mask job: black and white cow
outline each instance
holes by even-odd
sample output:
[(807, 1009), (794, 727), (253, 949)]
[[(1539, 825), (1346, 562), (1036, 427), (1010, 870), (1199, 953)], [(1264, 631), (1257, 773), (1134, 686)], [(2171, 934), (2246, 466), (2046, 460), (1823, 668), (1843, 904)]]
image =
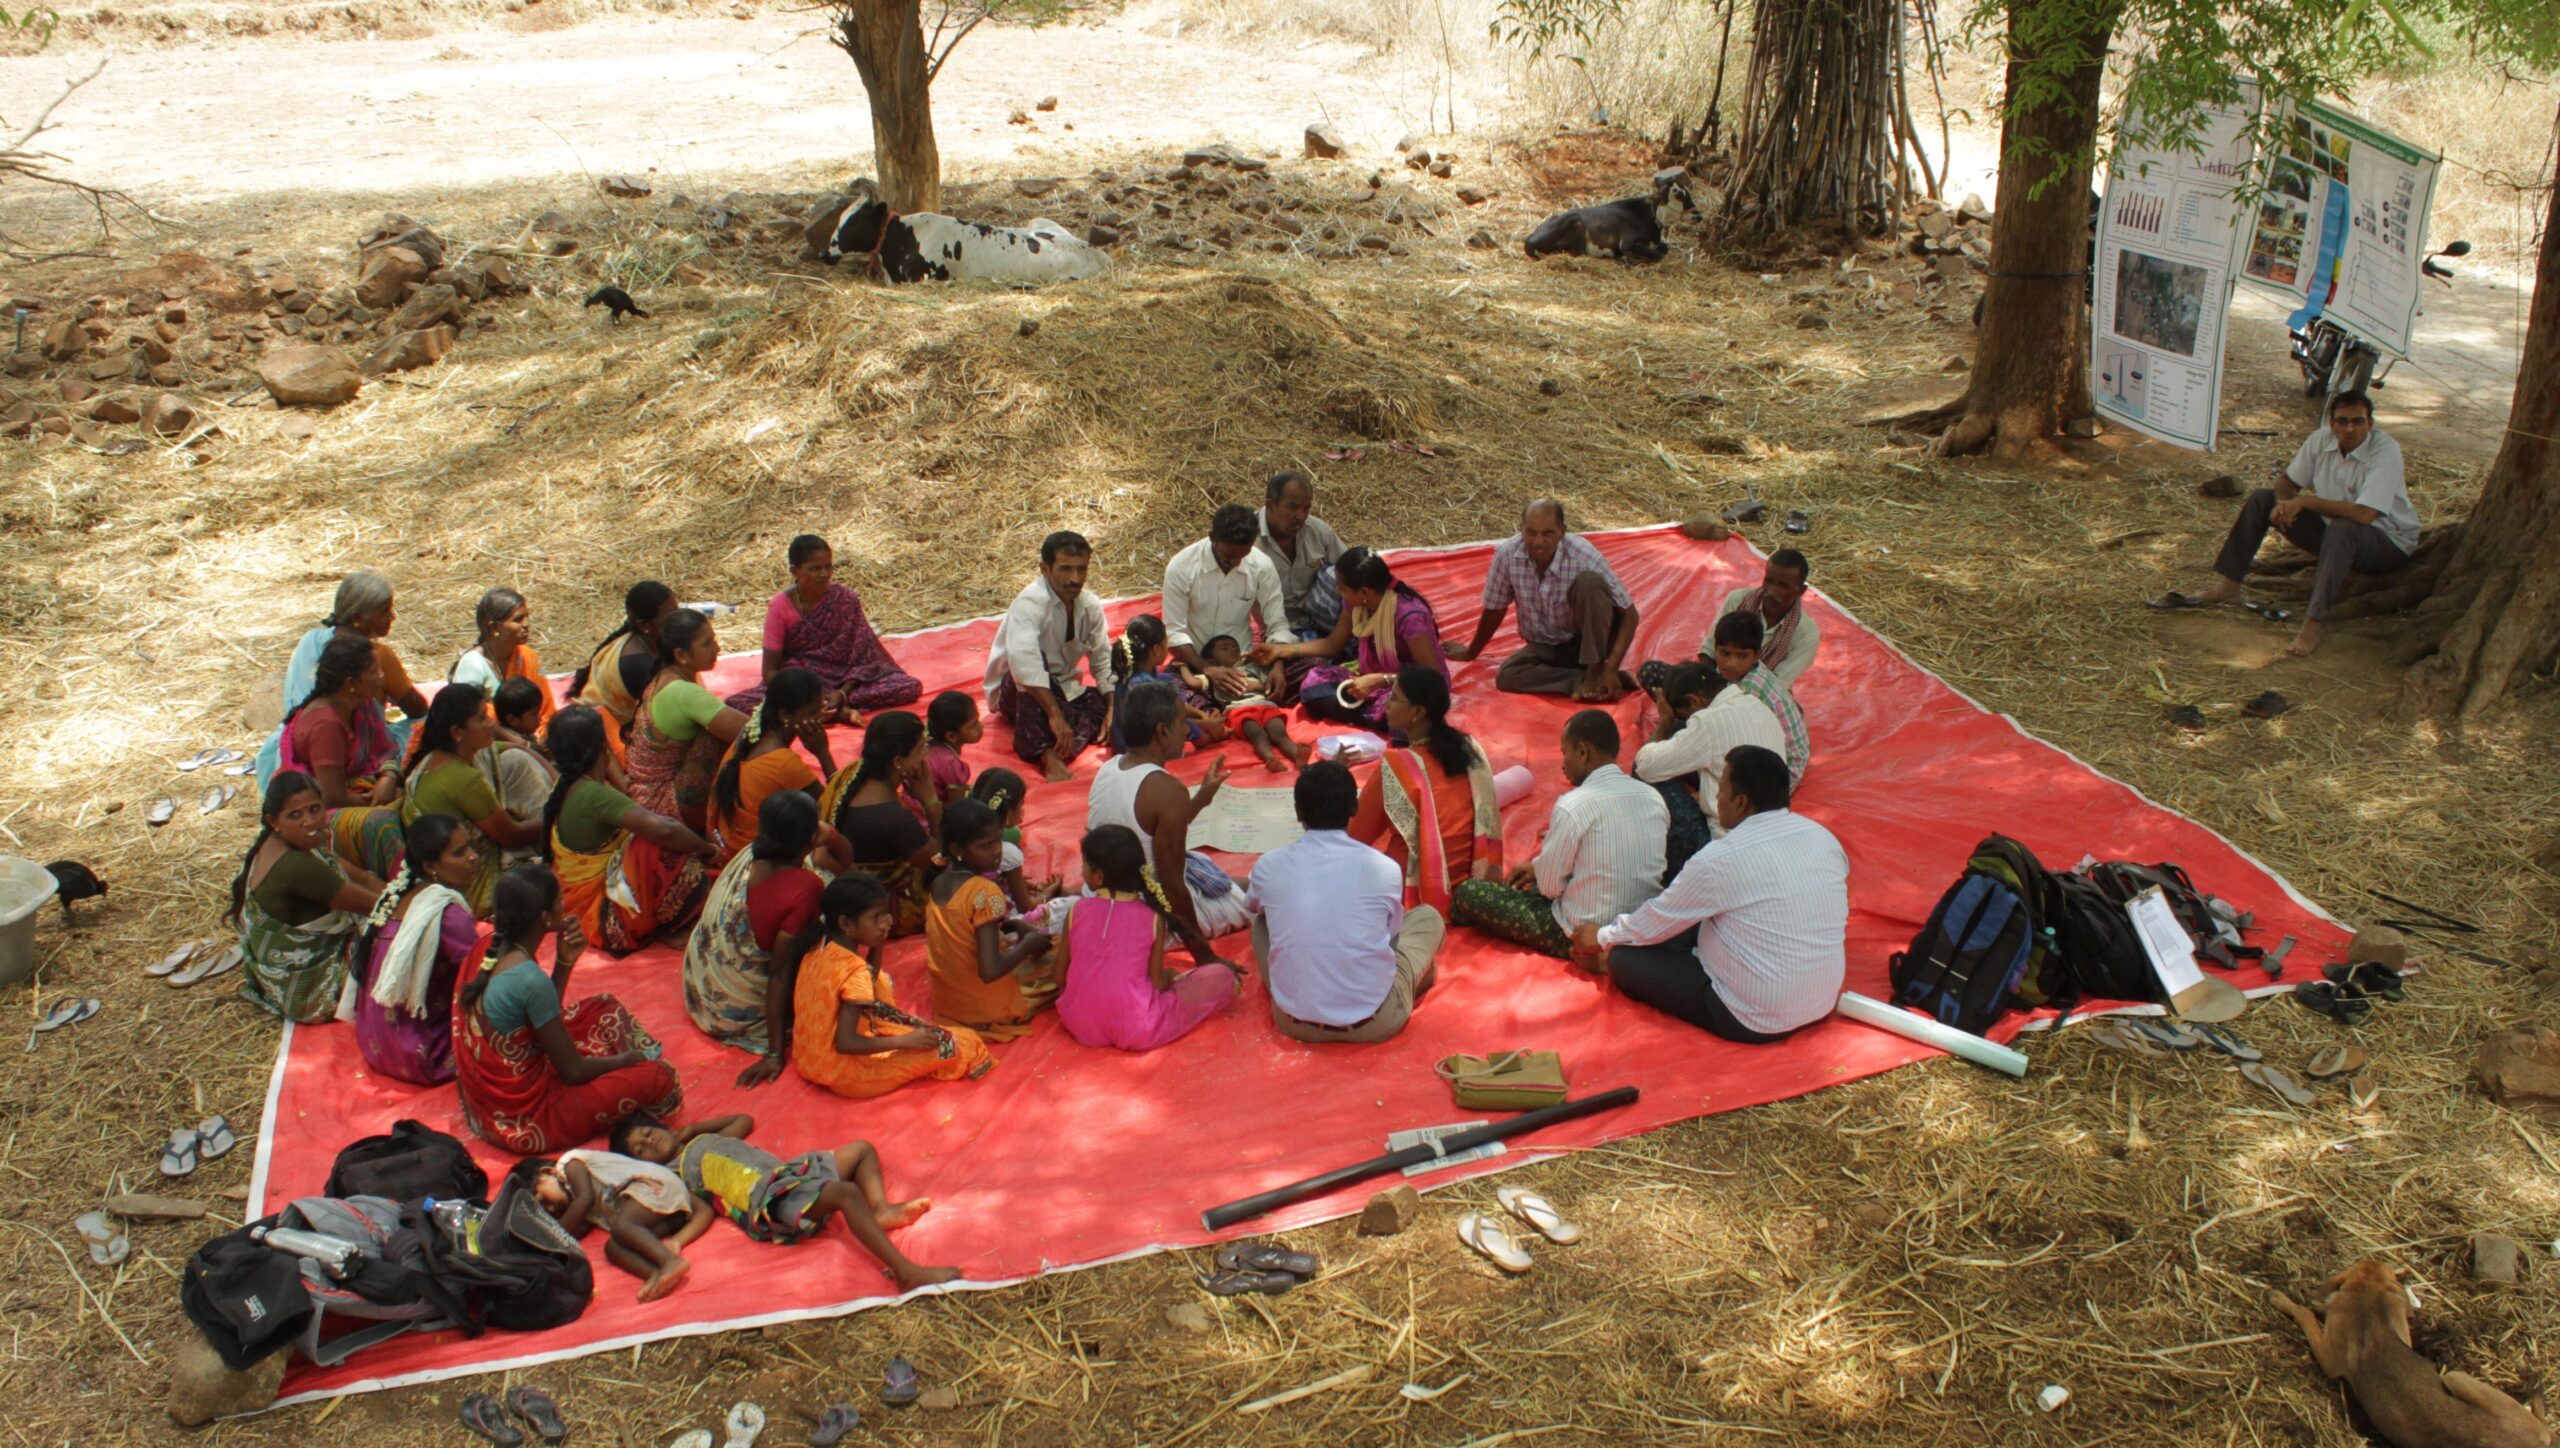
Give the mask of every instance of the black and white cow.
[(1109, 268), (1105, 254), (1048, 218), (1039, 218), (1023, 229), (968, 222), (937, 213), (896, 214), (878, 200), (867, 200), (844, 215), (823, 253), (828, 264), (848, 256), (876, 263), (886, 279), (901, 284), (925, 279), (991, 282), (1011, 286), (1030, 286), (1094, 276)]
[(1675, 198), (1694, 216), (1698, 214), (1685, 168), (1674, 167), (1655, 173), (1651, 195), (1624, 198), (1613, 202), (1573, 209), (1551, 216), (1531, 232), (1525, 243), (1526, 254), (1533, 259), (1552, 254), (1590, 255), (1596, 253), (1609, 254), (1623, 261), (1655, 261), (1667, 254), (1659, 213)]

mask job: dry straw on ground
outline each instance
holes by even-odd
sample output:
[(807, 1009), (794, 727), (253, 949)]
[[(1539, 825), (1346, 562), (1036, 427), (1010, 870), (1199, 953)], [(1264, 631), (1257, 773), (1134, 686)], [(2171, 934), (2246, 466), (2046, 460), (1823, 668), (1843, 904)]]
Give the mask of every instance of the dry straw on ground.
[[(2193, 495), (2204, 473), (2260, 471), (2307, 421), (2268, 370), (2234, 390), (2232, 454), (2210, 463), (2139, 449), (2025, 477), (1931, 461), (1854, 421), (1936, 383), (1970, 298), (1905, 296), (1895, 261), (1534, 265), (1457, 244), (1476, 223), (1516, 236), (1551, 200), (1506, 168), (1506, 200), (1449, 218), (1398, 260), (1134, 253), (1110, 280), (1038, 294), (876, 288), (798, 267), (719, 268), (649, 297), (656, 321), (609, 331), (575, 309), (603, 257), (656, 233), (623, 208), (577, 259), (530, 265), (542, 292), (437, 369), (379, 383), (296, 446), (271, 412), (235, 407), (206, 458), (11, 451), (0, 476), (0, 604), (21, 647), (0, 675), (0, 829), (26, 854), (91, 860), (113, 892), (78, 933), (43, 925), (44, 983), (18, 1010), (73, 992), (106, 998), (104, 1016), (43, 1042), (0, 1085), (0, 1258), (11, 1337), (0, 1380), (28, 1441), (164, 1442), (156, 1405), (191, 1228), (143, 1227), (122, 1269), (89, 1269), (66, 1224), (107, 1190), (151, 1186), (154, 1147), (172, 1123), (258, 1115), (275, 1028), (224, 993), (175, 994), (137, 972), (178, 937), (208, 933), (252, 821), (245, 801), (204, 820), (169, 763), (208, 743), (254, 744), (243, 721), (340, 573), (370, 564), (401, 584), (400, 646), (427, 673), (466, 645), (471, 599), (499, 581), (527, 590), (552, 664), (574, 665), (642, 571), (694, 597), (763, 598), (791, 533), (826, 532), (884, 628), (983, 614), (1018, 587), (1039, 534), (1063, 522), (1101, 542), (1101, 588), (1138, 592), (1211, 511), (1283, 465), (1317, 474), (1325, 513), (1350, 541), (1418, 545), (1498, 534), (1530, 494), (1561, 496), (1584, 527), (1646, 523), (1756, 495), (1814, 515), (1815, 583), (1984, 704), (2230, 835), (2342, 915), (2380, 886), (2484, 923), (2479, 949), (2509, 958), (2549, 937), (2552, 878), (2534, 858), (2555, 811), (2547, 692), (2501, 729), (2451, 744), (2392, 718), (2371, 637), (2352, 629), (2316, 662), (2257, 672), (2284, 636), (2253, 620), (2163, 618), (2131, 604), (2201, 567), (2229, 507)], [(654, 1345), (523, 1374), (562, 1397), (586, 1442), (658, 1443), (752, 1396), (793, 1429), (830, 1399), (858, 1397), (884, 1438), (937, 1443), (2353, 1442), (2350, 1414), (2264, 1299), (2379, 1251), (2411, 1271), (2423, 1350), (2522, 1395), (2541, 1389), (2560, 1321), (2547, 1260), (2516, 1289), (2467, 1281), (2463, 1239), (2482, 1228), (2545, 1244), (2560, 1234), (2560, 1133), (2489, 1107), (2463, 1081), (2482, 1032), (2551, 1013), (2526, 982), (2443, 954), (2358, 1036), (2378, 1060), (2380, 1107), (2283, 1109), (2216, 1060), (2110, 1056), (2073, 1031), (2035, 1042), (2023, 1082), (1939, 1062), (1765, 1109), (1712, 1117), (1522, 1172), (1592, 1231), (1509, 1281), (1455, 1245), (1455, 1213), (1491, 1204), (1492, 1181), (1436, 1193), (1405, 1237), (1359, 1240), (1342, 1223), (1299, 1235), (1332, 1263), (1324, 1280), (1272, 1302), (1200, 1299), (1185, 1253), (827, 1322)], [(212, 1441), (441, 1442), (467, 1381), (364, 1397), (216, 1430)], [(956, 1410), (895, 1416), (870, 1404), (879, 1364), (896, 1351), (960, 1394)], [(2339, 1031), (2279, 1001), (2240, 1023), (2274, 1060), (2296, 1065)], [(2437, 517), (2466, 503), (2478, 459), (2436, 451), (2417, 470), (2422, 507)], [(529, 197), (448, 206), (454, 234), (510, 237)], [(1282, 168), (1324, 214), (1360, 215), (1338, 178)], [(2272, 682), (2303, 705), (2273, 724), (2239, 720), (2233, 705)], [(248, 1149), (190, 1183), (236, 1215)], [(2209, 732), (2179, 735), (2159, 719), (2166, 701), (2205, 704)], [(181, 785), (191, 808), (155, 833), (140, 807)], [(2074, 1394), (2056, 1417), (2032, 1407), (2047, 1383)], [(1206, 1332), (1166, 1319), (1183, 1302), (1206, 1308)], [(1023, 209), (992, 190), (954, 203)]]

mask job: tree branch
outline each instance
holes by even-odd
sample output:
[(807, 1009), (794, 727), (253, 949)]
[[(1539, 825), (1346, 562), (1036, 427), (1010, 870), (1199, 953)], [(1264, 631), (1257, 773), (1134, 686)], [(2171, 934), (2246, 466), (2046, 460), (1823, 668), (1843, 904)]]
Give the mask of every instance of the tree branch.
[(21, 133), (4, 145), (0, 145), (0, 159), (14, 159), (20, 156), (29, 142), (45, 128), (52, 113), (78, 89), (94, 79), (103, 69), (107, 58), (103, 55), (89, 73), (71, 81), (39, 112), (32, 123)]

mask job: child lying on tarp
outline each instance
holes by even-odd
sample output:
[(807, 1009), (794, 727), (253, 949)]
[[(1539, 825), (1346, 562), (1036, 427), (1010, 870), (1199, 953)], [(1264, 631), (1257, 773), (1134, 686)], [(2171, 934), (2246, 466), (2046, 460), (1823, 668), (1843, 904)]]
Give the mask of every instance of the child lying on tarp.
[(745, 1115), (717, 1119), (678, 1131), (640, 1112), (615, 1127), (614, 1142), (642, 1161), (674, 1168), (682, 1184), (698, 1202), (707, 1202), (756, 1241), (789, 1245), (819, 1234), (830, 1216), (841, 1215), (853, 1236), (885, 1265), (903, 1291), (960, 1278), (958, 1268), (920, 1265), (901, 1253), (886, 1235), (921, 1218), (932, 1206), (930, 1197), (896, 1202), (887, 1200), (878, 1153), (868, 1142), (856, 1141), (830, 1151), (806, 1152), (786, 1160), (745, 1141), (754, 1121)]
[[(642, 1282), (636, 1300), (650, 1303), (677, 1289), (691, 1268), (681, 1250), (708, 1230), (712, 1211), (668, 1167), (633, 1154), (627, 1132), (634, 1116), (614, 1126), (610, 1151), (571, 1150), (538, 1172), (534, 1194), (572, 1236), (582, 1236), (591, 1224), (606, 1227), (606, 1260)], [(751, 1129), (751, 1118), (735, 1116), (712, 1119), (691, 1128), (689, 1134)]]

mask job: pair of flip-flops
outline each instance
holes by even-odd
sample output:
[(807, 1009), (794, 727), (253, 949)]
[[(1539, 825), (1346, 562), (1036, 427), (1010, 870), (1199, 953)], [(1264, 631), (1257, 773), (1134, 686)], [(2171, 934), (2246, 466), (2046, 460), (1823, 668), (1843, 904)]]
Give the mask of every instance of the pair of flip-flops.
[(893, 1407), (905, 1407), (917, 1402), (922, 1390), (920, 1376), (912, 1364), (901, 1356), (891, 1360), (884, 1372), (882, 1395), (883, 1403)]
[(175, 765), (179, 771), (192, 773), (207, 768), (230, 764), (245, 758), (239, 750), (220, 747), (208, 747), (189, 759), (180, 761)]
[[(1469, 1211), (1458, 1220), (1457, 1229), (1460, 1240), (1506, 1272), (1517, 1275), (1529, 1271), (1534, 1263), (1521, 1241), (1500, 1217)], [(1542, 1237), (1556, 1245), (1572, 1245), (1584, 1239), (1581, 1227), (1565, 1218), (1545, 1197), (1526, 1188), (1504, 1187), (1497, 1191), (1497, 1201), (1506, 1213), (1533, 1228)]]
[(1273, 1243), (1238, 1242), (1223, 1246), (1216, 1255), (1216, 1272), (1201, 1275), (1199, 1284), (1212, 1295), (1231, 1296), (1253, 1293), (1268, 1294), (1282, 1293), (1314, 1277), (1322, 1267), (1317, 1254), (1295, 1251)]
[(212, 942), (200, 939), (183, 942), (159, 960), (144, 967), (144, 973), (150, 977), (165, 978), (177, 972), (201, 951), (207, 949)]
[[(724, 1424), (727, 1434), (721, 1448), (752, 1448), (766, 1427), (767, 1418), (760, 1405), (742, 1400), (730, 1409)], [(668, 1448), (713, 1448), (714, 1438), (708, 1430), (696, 1428), (674, 1439)], [(828, 1442), (842, 1441), (840, 1435)]]
[(243, 957), (242, 948), (236, 944), (215, 951), (209, 944), (193, 953), (193, 962), (165, 976), (166, 984), (173, 988), (188, 988), (207, 980), (227, 974), (238, 967)]
[(104, 1267), (120, 1265), (130, 1255), (131, 1243), (124, 1229), (104, 1209), (83, 1214), (73, 1221), (74, 1228), (88, 1248), (94, 1264)]
[(514, 1448), (527, 1442), (527, 1435), (512, 1419), (519, 1419), (544, 1443), (559, 1443), (568, 1436), (569, 1428), (555, 1401), (540, 1389), (520, 1386), (508, 1389), (502, 1406), (500, 1400), (485, 1392), (473, 1392), (461, 1403), (458, 1416), (463, 1425), (477, 1435), (504, 1448)]
[(2351, 965), (2335, 964), (2325, 968), (2322, 980), (2301, 982), (2292, 993), (2296, 1003), (2347, 1027), (2359, 1026), (2370, 1014), (2375, 1000), (2405, 1001), (2406, 987), (2402, 973), (2379, 962), (2368, 961)]
[(103, 1007), (99, 999), (66, 996), (56, 1001), (34, 1025), (30, 1041), (30, 1051), (33, 1047), (33, 1037), (53, 1032), (82, 1022), (96, 1015)]
[(2220, 1025), (2196, 1022), (2175, 1022), (2160, 1018), (2127, 1016), (2115, 1018), (2113, 1023), (2118, 1033), (2128, 1033), (2164, 1051), (2179, 1052), (2208, 1047), (2240, 1062), (2258, 1062), (2264, 1059), (2263, 1052)]
[(2292, 621), (2295, 617), (2294, 612), (2290, 609), (2256, 600), (2246, 600), (2241, 605), (2244, 610), (2273, 622), (2283, 623)]
[(215, 1115), (193, 1128), (182, 1127), (173, 1131), (160, 1156), (159, 1169), (164, 1176), (175, 1178), (189, 1175), (205, 1162), (217, 1159), (229, 1153), (238, 1143), (237, 1135), (225, 1116)]

